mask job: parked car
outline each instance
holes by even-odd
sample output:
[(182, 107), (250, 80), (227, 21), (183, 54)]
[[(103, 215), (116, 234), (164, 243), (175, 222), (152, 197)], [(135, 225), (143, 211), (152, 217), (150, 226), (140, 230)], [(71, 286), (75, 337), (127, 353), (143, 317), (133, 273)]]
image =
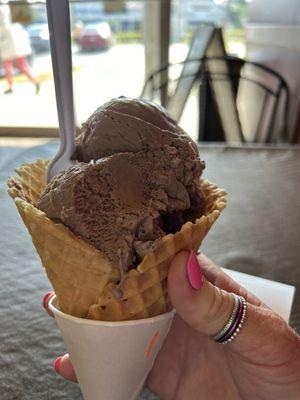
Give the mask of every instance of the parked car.
[(99, 50), (104, 49), (108, 49), (112, 45), (113, 39), (111, 30), (110, 25), (106, 22), (101, 22), (99, 23), (87, 24), (83, 29), (80, 35), (79, 40), (79, 44), (82, 51)]
[(50, 40), (49, 36), (48, 25), (45, 23), (34, 23), (36, 24), (29, 25), (27, 29), (29, 34), (31, 46), (35, 53), (49, 51), (50, 49)]

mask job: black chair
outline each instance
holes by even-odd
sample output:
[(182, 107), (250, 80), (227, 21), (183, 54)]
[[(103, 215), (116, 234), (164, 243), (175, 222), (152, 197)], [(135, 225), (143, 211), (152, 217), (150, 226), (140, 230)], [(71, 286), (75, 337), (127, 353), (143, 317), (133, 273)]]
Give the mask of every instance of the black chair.
[(164, 105), (176, 119), (179, 119), (186, 101), (187, 93), (192, 86), (197, 88), (199, 103), (199, 141), (216, 141), (266, 143), (283, 143), (289, 141), (288, 132), (289, 94), (289, 89), (286, 82), (277, 72), (266, 66), (258, 63), (244, 60), (236, 57), (228, 56), (220, 58), (205, 57), (200, 59), (190, 59), (180, 63), (167, 65), (150, 75), (146, 81), (141, 96), (160, 103), (164, 99)]

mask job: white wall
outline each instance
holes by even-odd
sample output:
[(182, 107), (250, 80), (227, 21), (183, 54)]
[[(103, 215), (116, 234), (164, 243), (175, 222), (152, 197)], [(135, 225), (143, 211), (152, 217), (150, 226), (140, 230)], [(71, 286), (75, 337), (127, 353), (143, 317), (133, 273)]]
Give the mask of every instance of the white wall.
[(277, 71), (284, 77), (288, 84), (291, 92), (291, 106), (289, 118), (289, 127), (292, 134), (300, 111), (300, 0), (252, 0), (249, 6), (249, 16), (246, 30), (247, 58), (251, 60), (257, 61), (268, 65)]
[(300, 0), (252, 0), (250, 4), (248, 20), (251, 23), (263, 23), (292, 24), (300, 22)]

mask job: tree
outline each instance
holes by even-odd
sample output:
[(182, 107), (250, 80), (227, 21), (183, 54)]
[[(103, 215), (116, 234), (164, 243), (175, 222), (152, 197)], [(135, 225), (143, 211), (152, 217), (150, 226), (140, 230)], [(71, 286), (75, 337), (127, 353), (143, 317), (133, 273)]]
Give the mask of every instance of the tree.
[(26, 25), (30, 24), (32, 21), (32, 13), (31, 6), (28, 4), (14, 4), (10, 5), (10, 6), (12, 22), (17, 22)]
[(228, 18), (229, 22), (233, 27), (240, 28), (244, 26), (247, 14), (248, 3), (247, 0), (230, 0), (228, 4)]

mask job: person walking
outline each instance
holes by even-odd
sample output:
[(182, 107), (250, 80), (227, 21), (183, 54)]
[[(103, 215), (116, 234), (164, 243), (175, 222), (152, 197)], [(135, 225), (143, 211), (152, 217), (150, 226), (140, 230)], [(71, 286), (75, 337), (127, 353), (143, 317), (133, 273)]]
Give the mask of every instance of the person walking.
[(5, 77), (9, 87), (4, 92), (5, 94), (9, 94), (13, 92), (13, 85), (14, 65), (22, 72), (35, 87), (35, 93), (38, 94), (40, 90), (40, 84), (30, 68), (27, 58), (32, 52), (28, 35), (21, 25), (16, 23), (11, 24), (10, 11), (8, 5), (0, 6), (0, 54), (3, 66)]

